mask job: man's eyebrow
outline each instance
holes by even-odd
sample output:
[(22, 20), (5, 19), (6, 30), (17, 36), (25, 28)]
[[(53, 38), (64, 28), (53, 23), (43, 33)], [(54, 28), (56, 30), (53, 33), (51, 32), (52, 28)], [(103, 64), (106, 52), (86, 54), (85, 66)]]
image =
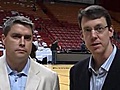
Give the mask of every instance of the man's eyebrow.
[(103, 24), (99, 24), (95, 25), (95, 27), (98, 26), (103, 26)]
[(33, 37), (31, 36), (33, 35), (27, 34), (23, 35), (18, 33), (12, 33), (12, 35), (21, 36)]
[(82, 28), (84, 29), (90, 29), (92, 27), (86, 26), (84, 27)]
[(32, 35), (24, 35), (24, 37), (32, 37)]
[(15, 35), (22, 36), (22, 34), (17, 33), (13, 33), (10, 35)]
[[(97, 24), (93, 27), (104, 26), (101, 24)], [(85, 28), (92, 28), (89, 26), (84, 26), (86, 27), (82, 27)]]

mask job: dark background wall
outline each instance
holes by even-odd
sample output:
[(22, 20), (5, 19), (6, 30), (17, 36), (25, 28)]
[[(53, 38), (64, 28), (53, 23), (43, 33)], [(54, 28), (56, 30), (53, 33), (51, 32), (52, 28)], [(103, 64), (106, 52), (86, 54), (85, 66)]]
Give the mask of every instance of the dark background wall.
[(106, 9), (116, 11), (120, 11), (120, 0), (55, 0), (53, 1), (58, 1), (67, 2), (65, 1), (78, 3), (91, 4), (100, 4), (106, 8)]
[(107, 9), (114, 11), (116, 11), (120, 12), (120, 0), (102, 0), (100, 1), (102, 5), (103, 6)]

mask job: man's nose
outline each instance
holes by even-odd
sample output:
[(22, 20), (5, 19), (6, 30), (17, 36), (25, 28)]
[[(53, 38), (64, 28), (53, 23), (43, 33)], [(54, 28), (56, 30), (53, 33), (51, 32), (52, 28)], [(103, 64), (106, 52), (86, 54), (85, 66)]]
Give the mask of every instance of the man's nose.
[(98, 35), (96, 31), (95, 30), (91, 30), (91, 39), (94, 40), (96, 39)]
[(97, 32), (95, 30), (91, 30), (91, 36), (93, 37), (97, 37)]
[(25, 41), (24, 37), (21, 37), (20, 40), (20, 46), (25, 46)]

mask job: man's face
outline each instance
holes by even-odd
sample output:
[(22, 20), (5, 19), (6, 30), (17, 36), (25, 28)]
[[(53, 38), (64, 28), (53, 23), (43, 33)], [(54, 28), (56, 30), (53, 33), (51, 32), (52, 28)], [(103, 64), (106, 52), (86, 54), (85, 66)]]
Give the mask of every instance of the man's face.
[(98, 54), (102, 53), (101, 54), (106, 52), (107, 50), (109, 53), (109, 48), (111, 44), (110, 39), (111, 36), (112, 38), (114, 30), (113, 31), (112, 27), (108, 28), (106, 21), (107, 20), (103, 17), (97, 19), (91, 20), (85, 17), (83, 17), (81, 23), (82, 30), (83, 40), (84, 40), (87, 47), (91, 52), (92, 53)]
[(3, 35), (2, 36), (3, 44), (5, 45), (6, 53), (9, 60), (9, 58), (11, 59), (15, 59), (13, 60), (19, 59), (23, 60), (28, 58), (29, 54), (31, 53), (32, 43), (32, 37), (33, 39), (32, 31), (30, 27), (31, 26), (25, 25), (27, 26), (24, 26), (20, 24), (14, 24), (11, 28), (11, 29), (8, 33), (6, 37)]

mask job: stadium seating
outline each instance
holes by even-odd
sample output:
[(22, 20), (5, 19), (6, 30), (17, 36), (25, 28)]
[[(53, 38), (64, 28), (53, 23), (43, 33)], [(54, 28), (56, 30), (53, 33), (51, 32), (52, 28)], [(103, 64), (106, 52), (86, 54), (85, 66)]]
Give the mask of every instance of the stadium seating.
[[(77, 23), (77, 14), (79, 9), (84, 8), (83, 6), (77, 5), (70, 5), (57, 3), (55, 4), (45, 3), (46, 7), (49, 8), (49, 9), (59, 21), (60, 22), (55, 22), (50, 19), (52, 18), (47, 17), (47, 16), (41, 9), (39, 5), (35, 4), (37, 8), (37, 11), (33, 11), (32, 8), (33, 2), (35, 1), (30, 0), (30, 2), (23, 2), (15, 0), (12, 1), (8, 0), (4, 0), (6, 1), (1, 1), (0, 6), (0, 24), (2, 27), (3, 22), (7, 20), (8, 18), (17, 14), (20, 15), (22, 15), (31, 19), (35, 24), (35, 30), (37, 30), (43, 39), (48, 45), (52, 43), (55, 40), (56, 36), (59, 40), (61, 46), (63, 50), (80, 50), (80, 46), (82, 41), (80, 37), (81, 37), (81, 35), (79, 27)], [(116, 30), (119, 30), (120, 28), (119, 24), (115, 21), (113, 19), (114, 26)], [(115, 41), (114, 42), (119, 48), (119, 42)], [(0, 28), (1, 31), (3, 29), (1, 28)]]

